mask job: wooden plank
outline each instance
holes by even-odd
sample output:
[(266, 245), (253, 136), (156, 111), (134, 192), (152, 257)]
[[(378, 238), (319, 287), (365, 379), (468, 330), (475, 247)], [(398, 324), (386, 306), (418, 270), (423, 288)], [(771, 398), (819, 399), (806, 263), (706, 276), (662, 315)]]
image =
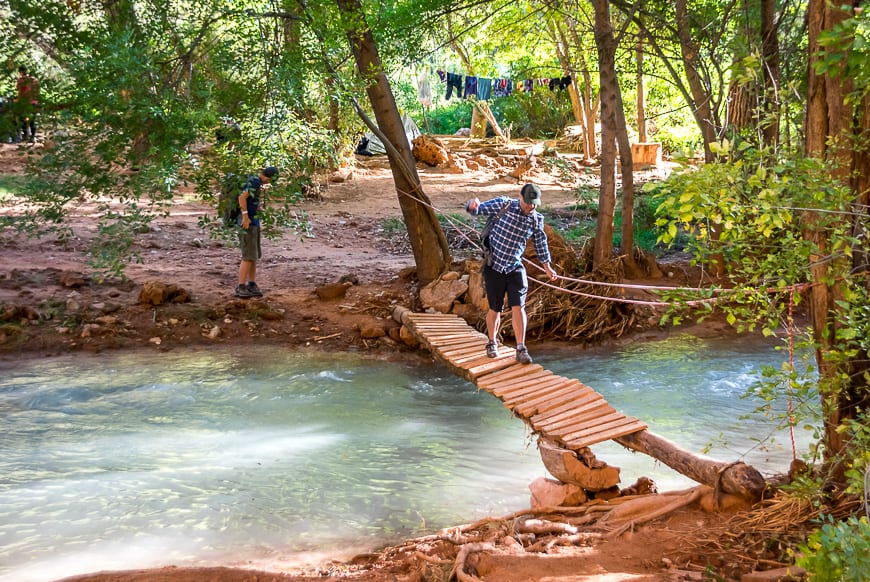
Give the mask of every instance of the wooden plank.
[[(469, 368), (484, 362), (487, 360), (492, 360), (497, 358), (489, 358), (485, 350), (485, 345), (481, 345), (475, 354), (470, 353), (463, 356), (458, 356), (456, 360), (458, 364), (460, 364), (465, 368)], [(505, 358), (504, 356), (500, 356), (499, 359)]]
[(446, 345), (453, 342), (473, 339), (477, 341), (486, 341), (486, 336), (480, 333), (472, 334), (465, 332), (453, 333), (444, 334), (423, 338), (428, 343), (432, 345)]
[(645, 430), (648, 428), (644, 422), (633, 419), (636, 422), (618, 426), (581, 438), (572, 438), (570, 448), (578, 448), (587, 447), (595, 444)]
[(557, 422), (551, 422), (544, 424), (538, 424), (537, 426), (545, 427), (549, 431), (564, 433), (568, 430), (578, 429), (583, 426), (589, 426), (598, 424), (597, 419), (611, 414), (615, 411), (608, 402), (602, 399), (589, 404), (573, 415), (564, 418)]
[(481, 376), (478, 381), (478, 385), (493, 385), (513, 377), (530, 374), (534, 371), (539, 371), (545, 369), (541, 366), (536, 364), (528, 365), (520, 364), (515, 360), (514, 356), (503, 355), (498, 357), (508, 359), (515, 363), (515, 367), (505, 370), (495, 371), (486, 375), (485, 377)]
[(475, 383), (481, 376), (491, 374), (498, 371), (510, 369), (520, 366), (513, 357), (500, 357), (495, 359), (487, 358), (488, 362), (465, 369), (467, 374), (466, 377)]
[(556, 376), (562, 381), (549, 382), (543, 385), (533, 385), (523, 390), (516, 390), (507, 394), (499, 395), (505, 402), (513, 405), (515, 409), (525, 406), (530, 402), (536, 400), (545, 400), (552, 397), (558, 393), (570, 393), (574, 390), (574, 386), (563, 378)]
[(558, 417), (542, 422), (536, 422), (532, 421), (533, 426), (549, 430), (555, 430), (565, 426), (570, 426), (579, 415), (584, 414), (588, 411), (601, 411), (601, 409), (610, 407), (609, 403), (599, 396), (599, 398), (594, 399), (586, 403), (576, 407), (570, 411), (564, 413)]
[(541, 370), (526, 374), (497, 383), (494, 387), (493, 393), (500, 397), (504, 394), (513, 390), (517, 390), (518, 386), (531, 386), (542, 381), (556, 377), (551, 371), (542, 368)]
[[(575, 392), (575, 386), (563, 386), (556, 391), (541, 395), (533, 399), (537, 404), (530, 404), (530, 402), (520, 402), (516, 404), (518, 409), (521, 405), (524, 410), (532, 410), (536, 409), (537, 405), (542, 403), (549, 402), (565, 403), (573, 401)], [(527, 414), (521, 414), (524, 418), (528, 419)]]
[(612, 418), (607, 420), (607, 422), (603, 422), (594, 427), (585, 427), (579, 430), (564, 434), (560, 437), (566, 442), (585, 439), (591, 436), (602, 433), (606, 431), (625, 426), (633, 425), (636, 419), (629, 419), (620, 413), (618, 418)]
[(543, 412), (535, 418), (536, 421), (541, 422), (547, 421), (566, 413), (570, 413), (576, 406), (595, 398), (602, 398), (604, 397), (587, 386), (581, 384), (578, 400), (575, 406), (564, 406), (551, 409), (544, 413)]
[[(494, 359), (487, 356), (484, 351), (480, 351), (475, 355), (462, 358), (456, 364), (462, 367), (462, 369), (467, 371), (472, 369), (476, 369), (487, 364), (487, 363), (495, 361), (505, 361), (509, 362), (512, 360), (505, 358), (498, 358)], [(488, 391), (491, 387), (487, 387)]]
[(526, 399), (535, 394), (542, 394), (547, 391), (551, 391), (556, 388), (561, 388), (573, 383), (574, 381), (554, 374), (551, 378), (541, 380), (539, 384), (534, 387), (534, 390), (530, 390), (514, 388), (502, 391), (501, 397), (513, 400), (517, 398), (522, 398)]
[(600, 400), (604, 400), (602, 396), (589, 388), (589, 391), (584, 391), (579, 394), (574, 402), (551, 408), (548, 412), (532, 416), (531, 420), (536, 423), (541, 424), (557, 421), (564, 418), (572, 416), (580, 407), (592, 402)]
[[(557, 386), (557, 390), (543, 390), (537, 394), (530, 395), (527, 399), (516, 407), (516, 411), (524, 417), (530, 418), (537, 414), (543, 408), (550, 409), (562, 405), (576, 402), (578, 398), (584, 394), (578, 387), (576, 383), (569, 381)], [(559, 399), (557, 403), (553, 397), (563, 390), (569, 390), (570, 399), (566, 400)]]
[(471, 347), (475, 347), (481, 350), (484, 350), (486, 344), (484, 339), (479, 338), (465, 338), (442, 344), (431, 344), (431, 349), (436, 350), (440, 353), (448, 353), (455, 350)]
[(470, 333), (471, 328), (455, 324), (448, 324), (426, 324), (409, 326), (409, 328), (416, 333), (426, 336), (428, 335), (450, 333)]
[(438, 355), (455, 361), (455, 360), (464, 356), (473, 355), (485, 355), (485, 346), (478, 342), (449, 348), (443, 348), (437, 350)]
[(438, 319), (461, 319), (458, 315), (454, 314), (436, 313), (415, 312), (407, 315), (413, 320)]
[(576, 422), (556, 429), (550, 429), (552, 433), (560, 434), (562, 438), (571, 437), (578, 437), (595, 433), (605, 429), (608, 424), (613, 422), (624, 423), (625, 415), (620, 412), (616, 411), (608, 405), (607, 409), (597, 416), (588, 416), (585, 418), (577, 418)]
[(579, 405), (592, 395), (594, 391), (578, 383), (570, 386), (574, 391), (571, 401), (565, 402), (558, 402), (551, 399), (537, 398), (530, 400), (522, 405), (518, 410), (524, 416), (530, 419), (540, 416), (544, 413), (557, 408), (570, 408)]
[(616, 418), (624, 418), (625, 414), (615, 409), (608, 403), (608, 409), (597, 412), (591, 411), (575, 417), (577, 424), (586, 427), (593, 427)]
[(568, 388), (568, 392), (561, 394), (544, 395), (540, 398), (536, 398), (522, 404), (524, 410), (528, 410), (530, 412), (524, 415), (531, 423), (531, 419), (534, 415), (534, 411), (543, 406), (553, 407), (573, 404), (577, 399), (577, 395), (576, 388), (572, 387)]

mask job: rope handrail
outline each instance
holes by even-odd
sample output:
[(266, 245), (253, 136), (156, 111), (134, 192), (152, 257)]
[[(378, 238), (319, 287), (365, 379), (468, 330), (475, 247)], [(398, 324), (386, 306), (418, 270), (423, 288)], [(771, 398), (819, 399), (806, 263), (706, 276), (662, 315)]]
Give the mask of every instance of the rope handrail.
[[(589, 285), (651, 291), (665, 291), (695, 293), (699, 292), (722, 293), (732, 292), (734, 290), (718, 287), (707, 287), (709, 288), (646, 285), (597, 281), (558, 275), (556, 280)], [(598, 295), (554, 285), (548, 282), (532, 278), (539, 285), (567, 293), (598, 300), (661, 307), (673, 306), (676, 302), (664, 301), (650, 301), (620, 297)], [(432, 211), (444, 218), (453, 229), (476, 249), (481, 250), (480, 245), (469, 237), (463, 229), (474, 230), (463, 223), (452, 218), (447, 214), (432, 204), (427, 203), (400, 190), (400, 194), (410, 196), (419, 203), (429, 207)], [(804, 289), (812, 285), (808, 283), (803, 283), (780, 288), (757, 288), (769, 292), (781, 292)], [(714, 303), (722, 298), (707, 298), (682, 302), (683, 305), (693, 306)], [(524, 258), (525, 263), (538, 270), (543, 271), (541, 267), (532, 261)]]

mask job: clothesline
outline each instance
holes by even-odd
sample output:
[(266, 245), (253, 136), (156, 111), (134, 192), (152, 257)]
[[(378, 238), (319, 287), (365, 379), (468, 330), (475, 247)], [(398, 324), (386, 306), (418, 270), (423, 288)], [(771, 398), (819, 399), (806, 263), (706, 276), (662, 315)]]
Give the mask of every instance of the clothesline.
[[(447, 101), (451, 98), (455, 88), (457, 97), (465, 99), (473, 96), (480, 100), (488, 100), (492, 98), (505, 97), (515, 92), (532, 92), (537, 87), (548, 87), (551, 91), (564, 90), (571, 84), (571, 76), (556, 78), (531, 78), (515, 81), (508, 78), (490, 78), (459, 74), (437, 70), (438, 75), (441, 81), (447, 83), (446, 96)], [(425, 103), (424, 99), (431, 101), (431, 93), (427, 83), (419, 82), (420, 100)]]

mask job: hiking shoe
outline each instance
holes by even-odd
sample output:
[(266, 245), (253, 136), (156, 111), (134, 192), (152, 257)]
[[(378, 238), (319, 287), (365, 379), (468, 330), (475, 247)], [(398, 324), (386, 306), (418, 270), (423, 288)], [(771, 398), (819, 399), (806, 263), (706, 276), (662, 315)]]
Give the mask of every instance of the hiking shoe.
[(526, 347), (523, 346), (516, 349), (516, 359), (519, 363), (524, 364), (530, 364), (534, 362), (531, 356), (530, 356)]
[(241, 285), (241, 284), (237, 286), (235, 292), (235, 296), (239, 298), (251, 298), (255, 296), (246, 285)]
[(497, 342), (491, 339), (486, 345), (486, 353), (489, 358), (495, 358), (499, 355)]
[(255, 282), (249, 282), (247, 285), (247, 289), (251, 296), (256, 297), (262, 297), (263, 293)]

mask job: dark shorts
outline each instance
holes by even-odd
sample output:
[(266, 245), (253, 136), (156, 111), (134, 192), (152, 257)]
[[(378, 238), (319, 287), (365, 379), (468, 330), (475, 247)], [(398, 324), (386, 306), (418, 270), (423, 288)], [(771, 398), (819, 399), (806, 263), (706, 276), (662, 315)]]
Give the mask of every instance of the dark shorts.
[(242, 252), (242, 260), (249, 261), (258, 261), (261, 257), (261, 238), (260, 227), (252, 224), (247, 230), (240, 228), (239, 239)]
[(507, 294), (509, 307), (518, 306), (524, 306), (528, 289), (527, 275), (525, 268), (521, 267), (505, 274), (499, 272), (487, 266), (484, 271), (485, 289), (490, 310), (500, 313), (504, 307), (504, 299)]

